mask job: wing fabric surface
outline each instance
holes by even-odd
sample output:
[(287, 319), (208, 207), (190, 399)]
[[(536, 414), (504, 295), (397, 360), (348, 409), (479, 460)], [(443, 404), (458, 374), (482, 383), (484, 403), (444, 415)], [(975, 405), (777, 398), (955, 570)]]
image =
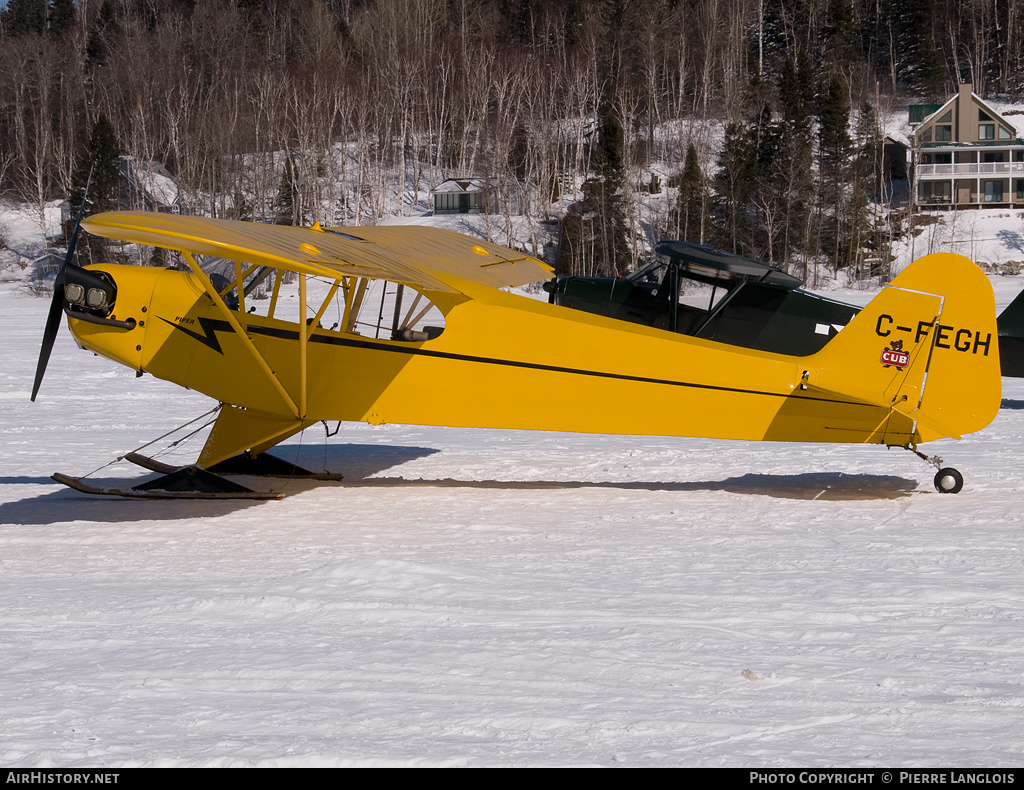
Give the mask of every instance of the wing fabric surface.
[(92, 234), (142, 244), (243, 261), (330, 278), (350, 276), (384, 279), (435, 292), (460, 293), (459, 280), (496, 288), (527, 284), (551, 277), (552, 269), (534, 258), (491, 243), (446, 230), (420, 226), (329, 228), (305, 228), (147, 212), (107, 212), (90, 217), (81, 224)]

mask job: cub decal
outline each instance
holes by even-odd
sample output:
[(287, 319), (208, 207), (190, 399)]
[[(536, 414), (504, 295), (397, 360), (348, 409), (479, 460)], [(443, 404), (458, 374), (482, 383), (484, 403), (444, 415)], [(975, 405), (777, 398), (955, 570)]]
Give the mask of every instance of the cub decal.
[(890, 345), (891, 347), (883, 350), (881, 354), (880, 360), (884, 367), (895, 367), (902, 370), (908, 366), (910, 357), (909, 354), (903, 351), (903, 340), (893, 340)]

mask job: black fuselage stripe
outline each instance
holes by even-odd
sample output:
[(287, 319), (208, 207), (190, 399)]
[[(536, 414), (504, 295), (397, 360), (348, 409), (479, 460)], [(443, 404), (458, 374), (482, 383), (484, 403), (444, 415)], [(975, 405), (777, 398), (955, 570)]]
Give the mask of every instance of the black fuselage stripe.
[[(797, 397), (803, 400), (844, 405), (877, 408), (872, 404), (812, 396), (801, 396), (794, 393), (781, 393), (648, 377), (495, 358), (445, 352), (421, 348), (405, 347), (343, 337), (335, 337), (313, 333), (308, 342), (400, 354), (511, 367), (584, 376), (714, 391), (782, 398)], [(178, 324), (163, 319), (192, 338), (216, 351), (221, 351), (215, 335), (216, 331), (234, 331), (228, 322), (215, 319), (203, 319), (200, 324), (207, 333), (205, 337)], [(285, 340), (298, 341), (299, 333), (294, 330), (250, 324), (246, 327), (249, 333)]]
[[(611, 379), (715, 391), (783, 398), (791, 397), (795, 393), (781, 393), (648, 377), (543, 364), (438, 351), (420, 348), (411, 348), (348, 338), (314, 334), (309, 338), (310, 342), (408, 355), (477, 363)], [(248, 325), (248, 332), (286, 340), (298, 340), (298, 331), (255, 325)], [(803, 400), (875, 408), (869, 404), (811, 396), (796, 396)]]

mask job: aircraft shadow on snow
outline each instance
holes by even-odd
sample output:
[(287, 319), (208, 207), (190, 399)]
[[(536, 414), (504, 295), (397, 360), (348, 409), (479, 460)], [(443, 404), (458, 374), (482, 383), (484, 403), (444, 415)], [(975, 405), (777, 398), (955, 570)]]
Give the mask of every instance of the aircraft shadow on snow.
[[(441, 451), (432, 448), (353, 444), (324, 448), (284, 446), (277, 453), (291, 462), (313, 469), (325, 469), (345, 475), (341, 483), (307, 480), (261, 479), (245, 478), (260, 490), (284, 490), (291, 496), (323, 486), (343, 488), (372, 488), (437, 487), (472, 489), (531, 490), (563, 490), (592, 488), (643, 491), (694, 492), (723, 491), (748, 495), (762, 495), (785, 499), (834, 501), (892, 499), (910, 496), (919, 486), (918, 480), (889, 475), (826, 473), (780, 474), (750, 473), (721, 480), (695, 481), (528, 481), (432, 479), (375, 476), (384, 471)], [(115, 523), (127, 520), (170, 520), (225, 515), (265, 503), (252, 500), (141, 500), (94, 496), (62, 488), (41, 495), (12, 502), (0, 503), (0, 524), (50, 524), (74, 521)], [(0, 477), (0, 485), (57, 485), (48, 477)], [(127, 486), (148, 479), (142, 475), (127, 482), (124, 478), (90, 480), (97, 485)]]
[(830, 501), (895, 499), (911, 495), (918, 486), (918, 481), (894, 476), (874, 475), (851, 475), (839, 473), (807, 473), (790, 475), (749, 474), (717, 481), (658, 482), (636, 481), (521, 481), (377, 478), (359, 480), (348, 478), (342, 483), (342, 487), (416, 487), (480, 488), (511, 490), (558, 490), (596, 488), (623, 490), (681, 492), (722, 491), (750, 495), (764, 495), (784, 499)]

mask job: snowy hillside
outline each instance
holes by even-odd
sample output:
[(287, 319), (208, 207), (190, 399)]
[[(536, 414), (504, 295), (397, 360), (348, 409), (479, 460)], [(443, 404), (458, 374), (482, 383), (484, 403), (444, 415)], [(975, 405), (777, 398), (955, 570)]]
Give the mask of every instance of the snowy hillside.
[[(1024, 381), (1004, 379), (1003, 410), (980, 434), (926, 446), (965, 472), (966, 487), (958, 496), (942, 496), (931, 488), (932, 469), (906, 451), (879, 448), (349, 425), (328, 441), (318, 427), (280, 447), (281, 456), (344, 473), (343, 483), (282, 483), (290, 496), (281, 502), (137, 502), (86, 497), (51, 482), (51, 471), (86, 474), (212, 407), (206, 398), (82, 353), (62, 331), (37, 403), (27, 400), (47, 302), (0, 283), (0, 321), (5, 363), (0, 371), (0, 577), (4, 664), (0, 674), (0, 763), (23, 766), (491, 765), (712, 766), (1017, 766), (1024, 763), (1022, 513)], [(1024, 286), (1022, 277), (992, 277), (1001, 307)], [(137, 475), (139, 470), (117, 463), (95, 472), (94, 481)], [(194, 458), (199, 438), (164, 458)]]
[[(933, 252), (956, 252), (974, 260), (993, 273), (1005, 271), (1016, 272), (1024, 270), (1024, 212), (1004, 209), (926, 213), (919, 215), (914, 231), (906, 234), (894, 246), (893, 272), (897, 273), (918, 258)], [(31, 282), (38, 274), (42, 256), (48, 252), (62, 257), (65, 248), (54, 245), (60, 233), (60, 213), (57, 202), (48, 205), (42, 216), (25, 205), (0, 201), (0, 282)], [(418, 209), (387, 218), (383, 224), (416, 224), (446, 228), (517, 249), (551, 262), (556, 258), (560, 227), (554, 221), (514, 215), (432, 215), (421, 204)], [(644, 228), (649, 228), (652, 219), (667, 213), (676, 189), (666, 189), (658, 195), (638, 195), (636, 204), (640, 222), (634, 243), (642, 260), (649, 240), (644, 241)], [(810, 286), (827, 291), (853, 286), (862, 289), (877, 288), (876, 282), (850, 283), (844, 271), (835, 279), (820, 272)], [(148, 249), (135, 251), (134, 258), (149, 261)]]

